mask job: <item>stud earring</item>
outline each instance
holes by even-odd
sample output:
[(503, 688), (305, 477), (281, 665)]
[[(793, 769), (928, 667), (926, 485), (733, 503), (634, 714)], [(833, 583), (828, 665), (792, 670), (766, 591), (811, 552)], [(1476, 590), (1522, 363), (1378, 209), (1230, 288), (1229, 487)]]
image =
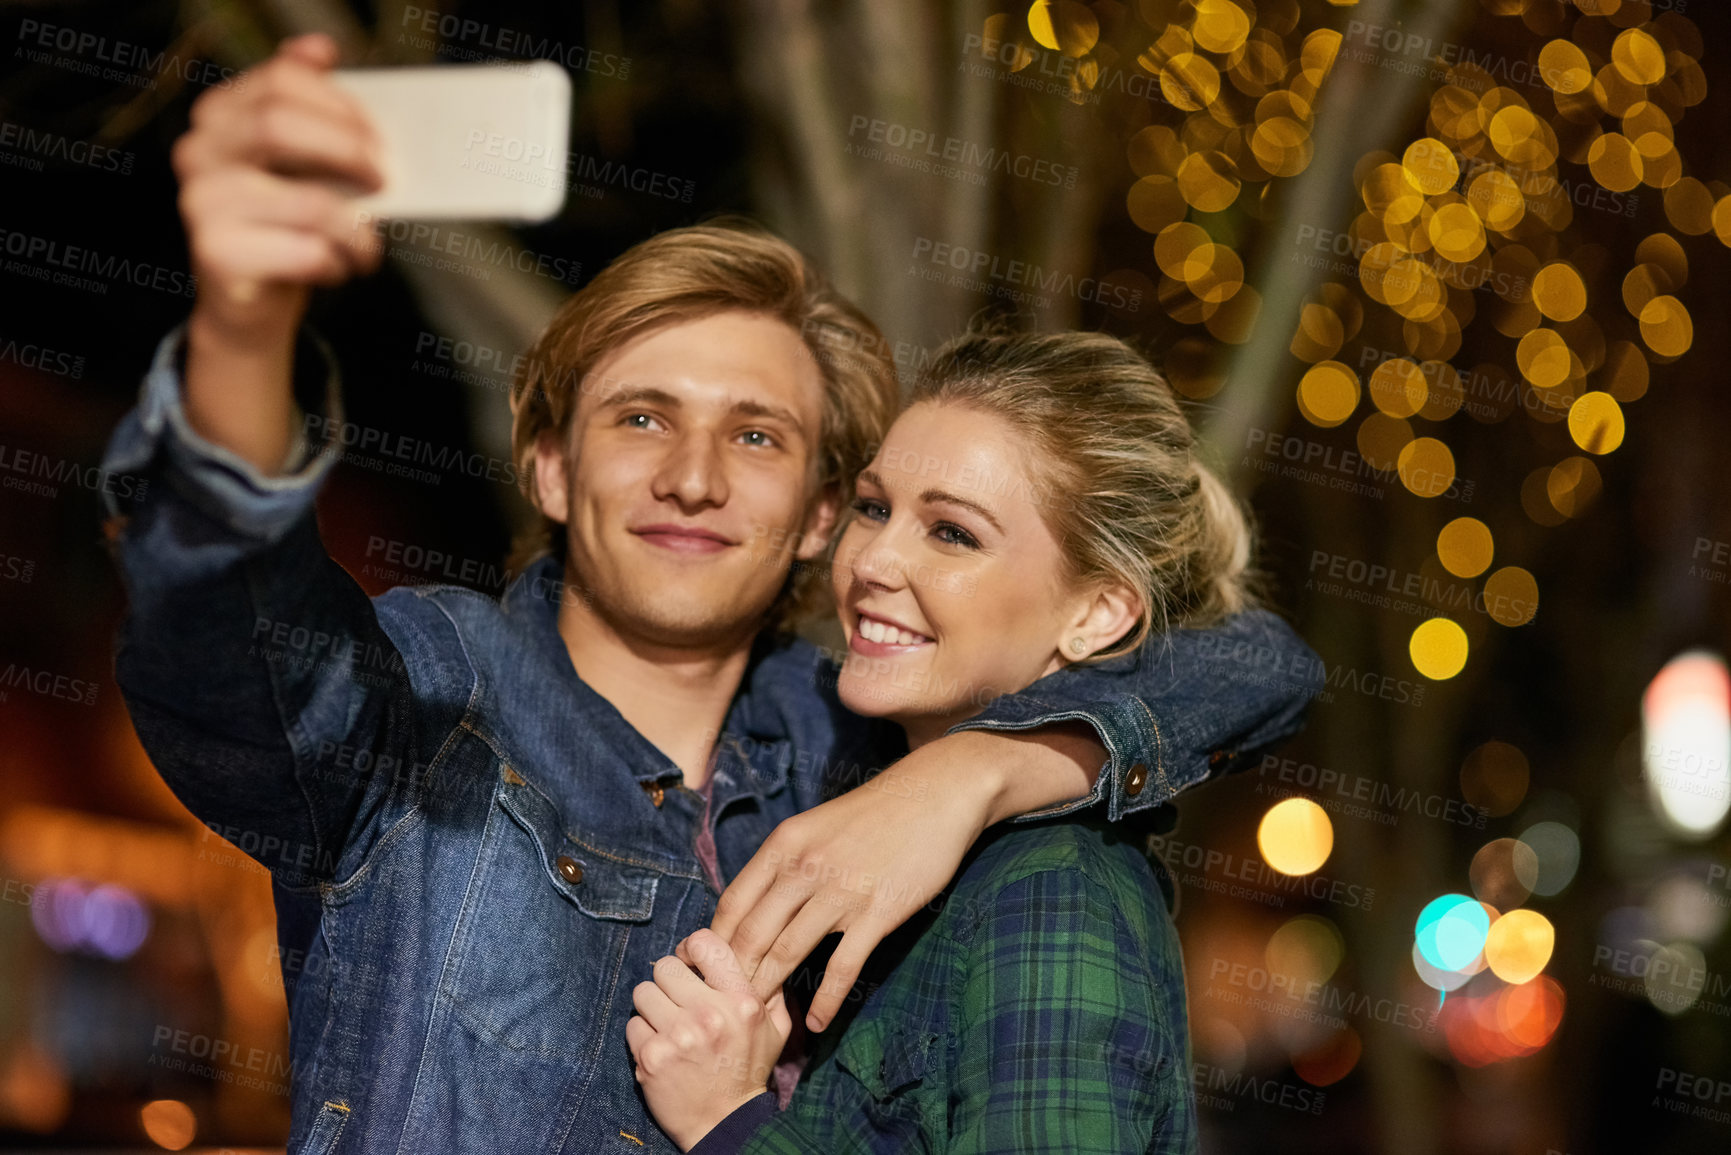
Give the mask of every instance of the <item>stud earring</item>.
[(1071, 649), (1078, 654), (1082, 653), (1087, 647), (1087, 641), (1082, 637), (1078, 636), (1071, 640)]

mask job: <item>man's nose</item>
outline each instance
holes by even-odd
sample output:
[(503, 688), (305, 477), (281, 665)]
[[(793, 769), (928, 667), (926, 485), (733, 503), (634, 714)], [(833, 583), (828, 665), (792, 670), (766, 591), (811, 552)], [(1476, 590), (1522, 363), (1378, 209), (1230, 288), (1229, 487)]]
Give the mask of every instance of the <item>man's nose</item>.
[(700, 430), (689, 432), (670, 441), (666, 455), (653, 483), (656, 498), (676, 500), (685, 510), (721, 505), (726, 502), (729, 492), (723, 455), (712, 434)]

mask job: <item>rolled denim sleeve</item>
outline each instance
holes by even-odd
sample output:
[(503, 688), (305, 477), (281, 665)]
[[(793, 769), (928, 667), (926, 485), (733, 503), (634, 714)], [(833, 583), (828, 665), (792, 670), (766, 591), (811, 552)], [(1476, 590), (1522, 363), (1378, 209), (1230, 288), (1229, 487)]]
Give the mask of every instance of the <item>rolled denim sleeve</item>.
[[(279, 476), (266, 476), (248, 461), (198, 435), (188, 423), (182, 399), (186, 328), (183, 323), (160, 340), (141, 387), (137, 405), (125, 415), (108, 444), (102, 468), (115, 475), (161, 473), (161, 479), (174, 484), (177, 495), (240, 536), (260, 541), (275, 539), (312, 508), (317, 492), (336, 459), (332, 454), (312, 452), (305, 434), (309, 424), (325, 429), (341, 428), (342, 412), (339, 380), (334, 356), (322, 340), (303, 330), (296, 348), (296, 434), (285, 464), (291, 470)], [(107, 515), (125, 520), (131, 511), (110, 491), (103, 494)], [(302, 403), (309, 392), (316, 395), (310, 422)]]
[[(303, 887), (340, 875), (368, 815), (376, 812), (389, 778), (355, 769), (412, 756), (411, 698), (401, 656), (380, 625), (370, 598), (325, 552), (317, 530), (313, 501), (336, 456), (310, 452), (302, 437), (289, 458), (299, 469), (278, 477), (266, 474), (190, 429), (182, 402), (185, 326), (165, 336), (142, 383), (139, 402), (112, 434), (103, 468), (137, 477), (144, 498), (123, 503), (106, 494), (110, 543), (129, 601), (116, 644), (116, 678), (141, 742), (167, 784), (199, 819), (242, 848), (271, 847), (270, 861), (256, 854), (284, 886)], [(306, 412), (303, 430), (340, 428), (339, 384), (334, 359), (322, 342), (303, 333), (296, 348), (296, 406)]]
[(1022, 822), (1078, 811), (1104, 801), (1110, 821), (1169, 802), (1179, 793), (1214, 775), (1244, 768), (1255, 753), (1301, 730), (1308, 702), (1322, 689), (1323, 668), (1320, 659), (1283, 619), (1266, 610), (1248, 610), (1210, 629), (1182, 629), (1150, 637), (1139, 650), (1099, 664), (1069, 667), (1039, 680), (1022, 692), (996, 698), (983, 712), (952, 727), (949, 733), (971, 729), (1026, 730), (1068, 721), (1086, 722), (1096, 730), (1109, 755), (1089, 796), (1013, 819)]

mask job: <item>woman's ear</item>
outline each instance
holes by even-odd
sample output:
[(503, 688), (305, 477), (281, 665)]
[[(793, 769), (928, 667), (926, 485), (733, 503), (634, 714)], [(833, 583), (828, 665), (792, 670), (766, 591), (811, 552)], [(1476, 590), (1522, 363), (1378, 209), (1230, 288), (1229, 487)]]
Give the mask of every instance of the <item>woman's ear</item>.
[(534, 448), (534, 485), (539, 510), (550, 519), (561, 524), (566, 523), (569, 513), (569, 500), (565, 454), (563, 440), (557, 430), (544, 429), (537, 436)]
[(840, 503), (840, 487), (833, 482), (822, 487), (808, 509), (800, 541), (796, 550), (796, 560), (809, 561), (821, 556), (827, 549), (839, 517)]
[(1142, 613), (1142, 598), (1132, 587), (1120, 582), (1112, 582), (1098, 587), (1080, 600), (1080, 608), (1059, 643), (1058, 649), (1066, 660), (1074, 662), (1110, 647), (1133, 629)]

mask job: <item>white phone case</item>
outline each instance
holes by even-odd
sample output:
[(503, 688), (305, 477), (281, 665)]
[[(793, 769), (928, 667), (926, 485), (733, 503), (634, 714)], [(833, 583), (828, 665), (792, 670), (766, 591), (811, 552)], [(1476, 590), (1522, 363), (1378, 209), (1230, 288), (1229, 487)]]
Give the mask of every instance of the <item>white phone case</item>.
[(404, 219), (489, 219), (534, 222), (552, 218), (563, 204), (569, 179), (566, 169), (571, 83), (564, 69), (551, 61), (335, 70), (331, 78), (362, 102), (385, 144), (385, 184), (378, 192), (356, 199), (356, 208), (377, 217)]

